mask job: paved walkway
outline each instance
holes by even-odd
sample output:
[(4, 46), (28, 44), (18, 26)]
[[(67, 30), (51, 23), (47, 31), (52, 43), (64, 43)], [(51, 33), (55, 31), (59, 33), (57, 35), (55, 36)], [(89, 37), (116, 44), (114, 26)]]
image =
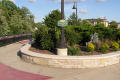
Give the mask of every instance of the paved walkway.
[(38, 75), (33, 74), (21, 71), (13, 69), (13, 68), (6, 66), (5, 65), (0, 63), (0, 80), (45, 80), (50, 79), (50, 77)]
[[(23, 72), (24, 71), (16, 70), (16, 69), (9, 67), (9, 65), (7, 66), (5, 64), (2, 64), (2, 62), (0, 62), (0, 80), (47, 80), (50, 79), (51, 77), (48, 77), (48, 76), (42, 76), (42, 75), (38, 75), (38, 74), (32, 74), (32, 73)], [(11, 58), (14, 58), (15, 56), (11, 56), (9, 55), (11, 53), (12, 54), (12, 49), (14, 51), (14, 48), (16, 52), (16, 48), (15, 48), (16, 46), (15, 47), (12, 47), (11, 45), (5, 46), (2, 48), (0, 49), (0, 54), (2, 54), (3, 53), (4, 55), (7, 55), (7, 54), (4, 53), (4, 50), (7, 51), (8, 55), (6, 58), (11, 59), (11, 60), (7, 60), (8, 63), (9, 63), (9, 61), (14, 60), (15, 61), (15, 59), (11, 59)], [(24, 41), (17, 42), (15, 44), (12, 44), (13, 46), (17, 44), (22, 45), (26, 44), (30, 42), (28, 40), (24, 40)], [(10, 49), (11, 51), (9, 51), (9, 49), (7, 49), (7, 47), (9, 48), (11, 46), (11, 48)], [(5, 56), (3, 57), (2, 55), (0, 55), (2, 58), (5, 58)], [(11, 58), (8, 58), (8, 57), (11, 57)], [(22, 65), (21, 65), (21, 68), (22, 68)], [(16, 53), (15, 55), (17, 55)], [(15, 63), (17, 63), (16, 61)], [(4, 49), (4, 48), (6, 48)], [(13, 48), (11, 49), (11, 48)], [(11, 64), (11, 62), (10, 63)], [(9, 47), (8, 46), (9, 46)], [(2, 49), (2, 50), (1, 50)], [(4, 59), (3, 59), (4, 60)], [(2, 60), (1, 60), (2, 61)], [(4, 62), (4, 61), (3, 61)], [(16, 64), (17, 65), (17, 64)], [(24, 67), (23, 68), (24, 68)]]
[[(45, 75), (41, 77), (44, 77), (45, 76), (46, 77), (46, 76), (52, 77), (51, 80), (120, 80), (120, 64), (117, 64), (112, 66), (104, 67), (103, 68), (94, 68), (94, 69), (61, 69), (61, 68), (51, 68), (51, 67), (47, 67), (47, 66), (40, 66), (41, 65), (31, 64), (31, 63), (27, 63), (23, 61), (17, 55), (17, 53), (21, 47), (23, 46), (24, 42), (21, 43), (21, 42), (20, 43), (14, 43), (14, 44), (8, 45), (0, 48), (0, 65), (1, 65), (1, 63), (4, 63), (2, 64), (3, 67), (4, 67), (4, 65), (7, 65), (7, 66), (11, 67), (11, 68), (9, 68), (10, 70), (12, 68), (15, 68), (11, 70), (15, 70), (16, 69), (21, 71), (15, 71), (15, 72), (20, 72), (20, 76), (19, 76), (19, 74), (17, 74), (18, 77), (20, 77), (22, 75), (23, 77), (26, 77), (23, 75), (24, 73), (25, 72), (25, 74), (28, 74), (27, 76), (29, 76), (29, 73), (32, 73), (32, 74), (30, 74), (30, 75), (36, 74), (36, 75), (34, 75), (35, 77), (34, 78), (36, 77), (37, 79), (33, 79), (31, 78), (31, 79), (29, 79), (29, 80), (44, 80), (44, 79), (40, 79), (40, 75)], [(13, 75), (13, 76), (10, 77), (10, 78), (16, 76), (16, 75), (11, 74), (11, 72), (7, 72), (7, 74), (10, 74)], [(18, 78), (18, 79), (12, 79), (12, 80), (24, 80), (24, 79), (20, 79)], [(0, 75), (1, 75), (1, 66), (0, 66)], [(11, 80), (6, 78), (5, 80)], [(37, 76), (39, 75), (39, 79), (38, 79), (38, 77), (36, 77)], [(0, 80), (4, 80), (4, 79), (0, 79)], [(6, 77), (8, 76), (5, 74), (4, 75), (6, 75)], [(6, 73), (6, 72), (4, 72), (4, 71), (2, 72), (3, 73), (3, 72)], [(26, 72), (29, 72), (29, 73), (26, 73)], [(27, 42), (25, 42), (26, 44)], [(28, 79), (25, 79), (28, 80)], [(5, 64), (3, 65), (3, 64)], [(23, 71), (25, 71), (23, 72)], [(1, 78), (1, 76), (0, 77)], [(8, 69), (7, 69), (8, 70)], [(13, 72), (14, 73), (14, 72)], [(9, 78), (9, 77), (8, 77)], [(48, 77), (47, 77), (48, 78)]]

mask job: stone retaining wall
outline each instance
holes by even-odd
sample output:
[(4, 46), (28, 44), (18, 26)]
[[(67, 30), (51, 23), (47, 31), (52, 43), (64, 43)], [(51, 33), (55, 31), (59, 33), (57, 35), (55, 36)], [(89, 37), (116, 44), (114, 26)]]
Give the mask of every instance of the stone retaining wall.
[(36, 64), (45, 65), (53, 67), (66, 68), (89, 68), (102, 67), (115, 64), (120, 62), (120, 51), (110, 53), (106, 54), (99, 55), (83, 56), (63, 56), (53, 55), (43, 54), (37, 53), (30, 51), (29, 50), (29, 49), (31, 45), (28, 44), (26, 45), (25, 46), (20, 49), (22, 50), (20, 50), (22, 54), (21, 57), (24, 60), (28, 62), (34, 63)]

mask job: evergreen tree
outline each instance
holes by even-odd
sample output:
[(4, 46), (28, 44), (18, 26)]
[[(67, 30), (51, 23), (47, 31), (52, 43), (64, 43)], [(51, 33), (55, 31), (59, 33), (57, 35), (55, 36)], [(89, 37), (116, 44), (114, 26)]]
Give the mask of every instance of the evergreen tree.
[(47, 15), (44, 19), (44, 21), (45, 25), (52, 28), (56, 27), (58, 22), (61, 18), (61, 12), (58, 10), (53, 10), (52, 12)]

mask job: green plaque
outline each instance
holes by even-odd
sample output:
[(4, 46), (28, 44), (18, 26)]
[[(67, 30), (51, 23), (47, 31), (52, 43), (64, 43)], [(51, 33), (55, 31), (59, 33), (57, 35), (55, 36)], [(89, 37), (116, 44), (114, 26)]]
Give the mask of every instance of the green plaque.
[(60, 20), (59, 22), (58, 20), (58, 26), (63, 27), (68, 26), (68, 22), (64, 20)]

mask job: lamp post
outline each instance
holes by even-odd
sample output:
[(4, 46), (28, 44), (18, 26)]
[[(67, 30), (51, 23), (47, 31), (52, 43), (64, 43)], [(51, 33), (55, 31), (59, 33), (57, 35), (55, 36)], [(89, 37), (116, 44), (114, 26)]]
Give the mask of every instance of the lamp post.
[(61, 18), (64, 19), (64, 0), (61, 0)]
[[(64, 36), (64, 27), (63, 26), (59, 27), (61, 28), (61, 39), (60, 43), (59, 48), (66, 48)], [(64, 20), (64, 0), (61, 0), (61, 19)]]
[(75, 1), (72, 9), (76, 9), (76, 26), (78, 21), (77, 18), (77, 2)]
[[(64, 0), (61, 0), (61, 19), (58, 23), (58, 27), (59, 25), (61, 29), (61, 34), (60, 39), (61, 37), (60, 41), (61, 39), (59, 47), (57, 50), (57, 54), (61, 56), (67, 56), (67, 47), (65, 42), (64, 33), (64, 26), (66, 25), (62, 25), (65, 23), (64, 16)], [(62, 24), (61, 25), (61, 23), (62, 23)]]

